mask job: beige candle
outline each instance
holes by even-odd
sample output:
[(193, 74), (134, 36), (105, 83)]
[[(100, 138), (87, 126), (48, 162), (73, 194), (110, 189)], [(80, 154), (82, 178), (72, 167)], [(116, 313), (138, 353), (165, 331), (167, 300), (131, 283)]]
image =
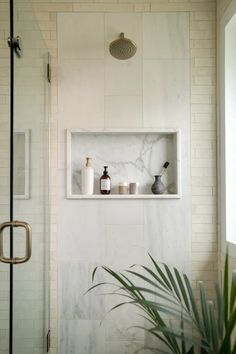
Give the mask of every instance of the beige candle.
[(119, 183), (119, 189), (118, 187), (119, 193), (120, 194), (128, 194), (129, 191), (128, 184), (127, 182), (123, 182)]

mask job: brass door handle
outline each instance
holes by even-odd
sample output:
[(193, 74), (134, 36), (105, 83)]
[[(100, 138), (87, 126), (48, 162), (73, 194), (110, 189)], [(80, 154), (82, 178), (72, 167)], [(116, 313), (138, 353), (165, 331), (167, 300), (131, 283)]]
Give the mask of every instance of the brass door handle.
[[(32, 251), (32, 234), (30, 225), (28, 223), (21, 221), (11, 221), (13, 222), (8, 221), (10, 222), (5, 222), (1, 224), (0, 225), (0, 262), (11, 264), (18, 264), (27, 262), (30, 259)], [(21, 227), (25, 229), (26, 242), (25, 245), (25, 253), (24, 257), (17, 257), (9, 258), (4, 256), (3, 234), (4, 229), (9, 227)]]

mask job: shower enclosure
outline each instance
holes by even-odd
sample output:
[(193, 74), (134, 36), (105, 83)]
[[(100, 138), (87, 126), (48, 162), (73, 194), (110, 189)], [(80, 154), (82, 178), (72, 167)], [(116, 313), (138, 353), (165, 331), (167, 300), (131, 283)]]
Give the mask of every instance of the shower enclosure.
[(48, 65), (48, 54), (30, 2), (26, 0), (7, 1), (0, 4), (0, 130), (0, 304), (0, 354), (42, 354), (47, 352), (49, 344), (49, 289), (48, 285), (49, 243), (49, 113), (49, 83), (47, 79)]

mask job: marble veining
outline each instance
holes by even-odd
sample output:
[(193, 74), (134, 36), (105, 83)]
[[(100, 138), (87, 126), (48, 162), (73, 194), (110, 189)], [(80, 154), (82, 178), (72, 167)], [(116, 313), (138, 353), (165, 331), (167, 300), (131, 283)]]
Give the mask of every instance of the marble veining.
[(61, 339), (61, 344), (60, 349), (62, 354), (98, 354), (103, 353), (104, 348), (102, 339), (104, 335), (104, 328), (100, 325), (100, 321), (90, 320), (61, 320), (61, 331), (60, 335)]
[(104, 165), (107, 165), (112, 184), (112, 193), (118, 194), (118, 183), (124, 181), (131, 182), (135, 181), (139, 183), (139, 194), (151, 194), (151, 186), (154, 180), (153, 176), (160, 173), (164, 162), (169, 161), (170, 163), (167, 172), (163, 177), (164, 184), (166, 185), (166, 193), (176, 193), (177, 173), (177, 154), (175, 142), (175, 134), (155, 133), (128, 133), (124, 134), (120, 133), (78, 133), (72, 132), (71, 139), (71, 163), (72, 175), (71, 179), (72, 187), (72, 194), (81, 194), (81, 170), (84, 164), (86, 156), (92, 157), (95, 174), (95, 194), (99, 194), (99, 179), (102, 174)]
[[(61, 293), (61, 302), (60, 306), (61, 310), (61, 315), (63, 319), (71, 319), (94, 320), (102, 320), (104, 316), (105, 310), (104, 301), (104, 297), (98, 295), (100, 291), (99, 290), (95, 290), (92, 292), (87, 293), (87, 291), (92, 284), (91, 279), (91, 275), (94, 269), (97, 264), (93, 263), (72, 262), (63, 262), (60, 270), (64, 281), (60, 283)], [(100, 271), (96, 278), (98, 282), (104, 281), (104, 277)]]

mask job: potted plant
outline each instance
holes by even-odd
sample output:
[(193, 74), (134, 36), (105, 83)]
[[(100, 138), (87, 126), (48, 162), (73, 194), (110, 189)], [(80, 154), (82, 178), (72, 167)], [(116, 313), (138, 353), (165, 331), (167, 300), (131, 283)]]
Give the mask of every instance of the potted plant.
[[(92, 275), (93, 282), (97, 271), (101, 267), (104, 272), (109, 274), (116, 282), (111, 284), (115, 287), (113, 294), (118, 294), (123, 296), (125, 300), (118, 303), (111, 310), (127, 305), (132, 306), (137, 306), (142, 312), (149, 325), (143, 329), (155, 337), (159, 339), (166, 349), (155, 348), (147, 346), (143, 348), (155, 353), (197, 354), (198, 353), (204, 354), (208, 353), (213, 354), (236, 354), (236, 341), (232, 339), (236, 324), (236, 271), (233, 272), (231, 279), (229, 279), (228, 262), (228, 253), (225, 258), (223, 290), (222, 291), (218, 283), (215, 284), (215, 302), (207, 301), (206, 294), (203, 283), (199, 281), (200, 304), (198, 305), (192, 289), (190, 281), (186, 274), (182, 274), (175, 268), (172, 269), (165, 264), (159, 264), (149, 255), (152, 264), (152, 268), (145, 266), (139, 266), (138, 270), (136, 265), (125, 271), (117, 272), (105, 266), (99, 267), (95, 268)], [(166, 320), (166, 314), (178, 320), (179, 326), (172, 326), (171, 321)], [(98, 283), (91, 287), (89, 291), (97, 287), (105, 286), (110, 283)], [(143, 286), (136, 285), (140, 278), (143, 282)]]

